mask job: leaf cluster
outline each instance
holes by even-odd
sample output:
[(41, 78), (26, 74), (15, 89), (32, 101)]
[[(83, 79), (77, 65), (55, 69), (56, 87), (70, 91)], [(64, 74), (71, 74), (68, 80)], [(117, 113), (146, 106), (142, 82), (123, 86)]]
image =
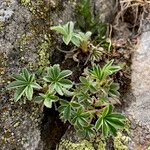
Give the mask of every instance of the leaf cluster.
[(105, 23), (100, 22), (99, 16), (97, 15), (98, 16), (93, 16), (91, 9), (91, 7), (90, 0), (82, 0), (77, 4), (76, 9), (76, 17), (78, 28), (82, 30), (81, 31), (85, 32), (86, 31), (91, 31), (92, 33), (92, 40), (93, 38), (95, 42), (100, 43), (101, 46), (105, 48), (108, 48), (109, 44), (106, 40), (106, 38), (107, 24)]
[(63, 40), (66, 45), (67, 45), (71, 42), (76, 46), (81, 48), (83, 51), (87, 51), (86, 50), (88, 46), (88, 42), (92, 34), (90, 31), (89, 31), (85, 33), (81, 32), (77, 32), (74, 28), (74, 23), (71, 21), (69, 22), (64, 25), (60, 25), (51, 27), (51, 30), (54, 30), (63, 35)]
[(42, 87), (38, 84), (37, 84), (35, 80), (35, 76), (34, 74), (30, 74), (27, 69), (22, 69), (21, 73), (17, 75), (18, 74), (13, 74), (13, 76), (12, 76), (16, 81), (13, 82), (8, 85), (8, 88), (11, 89), (16, 89), (16, 91), (14, 97), (15, 102), (16, 102), (25, 94), (28, 100), (32, 100), (33, 95), (33, 91), (34, 87), (36, 89), (41, 89)]
[[(42, 78), (44, 84), (42, 86), (42, 81), (40, 86), (36, 81), (35, 75), (28, 72), (27, 69), (22, 69), (21, 73), (17, 75), (14, 73), (13, 78), (17, 81), (14, 81), (8, 85), (8, 88), (12, 88), (16, 89), (16, 92), (13, 100), (18, 101), (23, 96), (30, 100), (34, 99), (34, 102), (41, 103), (50, 109), (56, 102), (59, 103), (59, 107), (57, 103), (56, 108), (60, 114), (60, 117), (64, 122), (69, 121), (75, 128), (78, 134), (83, 137), (91, 137), (95, 136), (97, 132), (102, 132), (105, 137), (109, 136), (111, 134), (115, 136), (118, 128), (124, 127), (124, 117), (120, 114), (113, 112), (113, 107), (109, 98), (118, 98), (119, 94), (118, 90), (118, 86), (111, 77), (111, 75), (122, 69), (118, 66), (113, 65), (113, 60), (107, 62), (107, 64), (102, 68), (98, 65), (93, 65), (91, 69), (88, 70), (85, 76), (80, 76), (80, 82), (76, 84), (67, 78), (73, 73), (69, 70), (61, 70), (59, 65), (57, 64), (47, 68), (47, 72), (43, 73), (44, 76)], [(33, 94), (33, 89), (38, 90), (39, 95)], [(44, 90), (46, 84), (46, 90)]]

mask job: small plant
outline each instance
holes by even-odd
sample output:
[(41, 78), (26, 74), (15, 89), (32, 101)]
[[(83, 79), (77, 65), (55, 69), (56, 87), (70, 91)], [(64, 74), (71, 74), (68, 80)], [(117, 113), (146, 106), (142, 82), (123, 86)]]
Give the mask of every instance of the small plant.
[(63, 40), (66, 45), (70, 44), (69, 43), (72, 39), (74, 35), (74, 24), (71, 20), (71, 22), (68, 22), (68, 23), (64, 25), (60, 25), (52, 27), (51, 26), (51, 30), (55, 30), (61, 34), (63, 35)]
[(46, 75), (43, 79), (47, 82), (50, 82), (49, 89), (52, 90), (56, 91), (59, 95), (63, 95), (69, 92), (68, 90), (73, 86), (73, 83), (69, 80), (64, 78), (69, 76), (73, 73), (69, 70), (65, 70), (61, 72), (59, 65), (55, 65), (52, 67), (48, 67), (47, 70), (47, 77)]
[[(74, 23), (72, 22), (68, 22), (68, 23), (64, 25), (60, 25), (51, 27), (51, 30), (54, 30), (63, 35), (63, 40), (66, 45), (67, 45), (71, 42), (80, 49), (81, 49), (83, 53), (89, 53), (89, 57), (88, 57), (87, 61), (90, 60), (92, 62), (98, 61), (100, 60), (103, 53), (104, 53), (104, 49), (103, 48), (98, 46), (99, 45), (95, 46), (90, 42), (90, 41), (92, 33), (92, 32), (89, 31), (85, 33), (78, 31), (74, 30)], [(76, 55), (78, 52), (77, 53), (72, 57), (76, 56)], [(77, 48), (76, 50), (78, 50)], [(75, 51), (74, 49), (73, 51)]]
[[(67, 121), (75, 127), (77, 134), (83, 137), (91, 137), (95, 136), (97, 132), (101, 132), (105, 137), (109, 136), (110, 134), (115, 136), (117, 132), (117, 129), (124, 127), (124, 121), (125, 117), (123, 115), (113, 112), (113, 105), (109, 99), (110, 98), (118, 98), (119, 94), (118, 90), (118, 86), (112, 79), (111, 75), (115, 73), (122, 68), (113, 65), (113, 60), (111, 60), (102, 68), (98, 65), (93, 65), (91, 69), (84, 73), (86, 75), (80, 77), (80, 83), (75, 83), (68, 79), (67, 78), (73, 73), (69, 70), (63, 70), (62, 72), (59, 65), (55, 65), (47, 68), (47, 73), (43, 73), (44, 77), (42, 77), (43, 82), (39, 83), (43, 85), (36, 83), (34, 74), (30, 74), (26, 69), (23, 69), (19, 75), (13, 75), (14, 79), (17, 80), (8, 85), (8, 88), (16, 88), (16, 93), (14, 97), (15, 101), (18, 101), (22, 96), (26, 96), (28, 99), (38, 103), (43, 103), (46, 107), (51, 108), (57, 101), (57, 105), (54, 106), (60, 114), (61, 120), (65, 122)], [(33, 89), (41, 89), (38, 94), (33, 92)]]
[(25, 94), (28, 100), (32, 100), (33, 95), (33, 91), (34, 87), (36, 89), (41, 89), (42, 87), (38, 84), (35, 82), (35, 76), (34, 74), (30, 74), (27, 70), (28, 69), (22, 69), (21, 73), (18, 75), (14, 74), (13, 77), (16, 81), (13, 82), (8, 85), (9, 90), (10, 89), (15, 88), (16, 90), (14, 97), (15, 102), (16, 102)]
[(55, 30), (59, 33), (63, 35), (63, 40), (66, 45), (67, 45), (71, 42), (76, 46), (82, 49), (84, 51), (82, 52), (87, 52), (88, 45), (88, 41), (89, 41), (92, 34), (90, 31), (86, 32), (87, 33), (80, 32), (76, 32), (74, 29), (74, 23), (71, 21), (69, 22), (68, 23), (64, 25), (60, 25), (51, 27), (51, 30)]
[(95, 126), (97, 130), (101, 127), (102, 128), (102, 132), (104, 136), (106, 136), (110, 133), (115, 136), (117, 135), (117, 130), (115, 129), (122, 128), (124, 127), (124, 123), (123, 122), (125, 118), (125, 117), (121, 115), (116, 113), (112, 113), (112, 105), (110, 105), (106, 107), (103, 111), (99, 118), (96, 122)]
[(104, 48), (108, 48), (109, 44), (106, 40), (106, 34), (107, 28), (107, 24), (105, 23), (100, 22), (99, 16), (98, 15), (96, 16), (92, 15), (90, 0), (79, 0), (81, 1), (77, 4), (76, 9), (76, 17), (78, 28), (82, 30), (81, 31), (85, 32), (86, 31), (91, 31), (92, 33), (92, 40), (96, 41), (95, 42), (94, 44), (100, 43), (100, 46)]

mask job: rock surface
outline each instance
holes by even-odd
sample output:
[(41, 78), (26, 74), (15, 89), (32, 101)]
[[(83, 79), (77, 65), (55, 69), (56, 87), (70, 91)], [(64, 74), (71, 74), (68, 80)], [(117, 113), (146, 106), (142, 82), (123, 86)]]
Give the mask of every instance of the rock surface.
[[(132, 138), (134, 142), (132, 143), (133, 149), (135, 149), (144, 150), (150, 143), (150, 23), (143, 27), (143, 31), (146, 31), (141, 34), (141, 35), (139, 39), (138, 47), (134, 52), (132, 62), (132, 69), (131, 84), (131, 88), (134, 99), (131, 104), (126, 110), (127, 114), (131, 117), (132, 123), (133, 124), (135, 124), (131, 126), (133, 129), (132, 134)], [(126, 103), (128, 102), (128, 99), (125, 99)], [(131, 98), (132, 100), (132, 97), (128, 97)]]
[[(38, 55), (34, 52), (34, 48), (33, 43), (30, 47), (33, 50), (29, 51), (29, 47), (27, 51), (22, 47), (23, 45), (23, 37), (27, 34), (31, 20), (31, 12), (20, 4), (17, 0), (5, 1), (7, 0), (1, 0), (0, 3), (0, 100), (1, 98), (0, 105), (0, 115), (1, 113), (0, 120), (0, 149), (3, 150), (19, 149), (24, 150), (34, 150), (38, 148), (41, 149), (42, 147), (42, 141), (40, 141), (40, 126), (42, 115), (40, 108), (33, 104), (27, 103), (26, 105), (22, 102), (15, 104), (12, 99), (13, 95), (13, 92), (6, 89), (7, 84), (10, 80), (10, 76), (13, 72), (17, 72), (23, 67), (27, 65), (27, 62), (34, 63), (38, 60)], [(25, 57), (29, 55), (33, 57)], [(36, 39), (34, 43), (37, 43)]]
[(117, 1), (115, 0), (110, 0), (112, 1), (108, 0), (92, 0), (94, 4), (94, 13), (95, 15), (99, 15), (99, 19), (103, 22), (110, 23), (114, 20), (115, 14), (117, 11)]
[[(45, 66), (49, 65), (51, 54), (55, 50), (52, 46), (51, 33), (49, 29), (50, 25), (74, 20), (74, 13), (76, 2), (76, 0), (72, 1), (52, 0), (39, 0), (35, 1), (25, 0), (0, 0), (0, 116), (0, 150), (11, 150), (15, 149), (20, 150), (35, 150), (50, 149), (42, 142), (44, 141), (41, 137), (41, 124), (43, 117), (41, 110), (37, 105), (29, 103), (24, 104), (23, 100), (19, 103), (14, 103), (12, 99), (13, 95), (13, 91), (7, 91), (6, 86), (10, 81), (10, 74), (17, 72), (23, 67), (28, 67), (31, 71), (41, 66)], [(139, 44), (139, 48), (135, 52), (133, 57), (132, 72), (132, 91), (135, 101), (132, 102), (130, 107), (127, 108), (126, 113), (130, 115), (136, 121), (132, 125), (132, 134), (134, 142), (130, 146), (137, 150), (142, 150), (146, 147), (142, 145), (149, 145), (150, 119), (149, 113), (150, 107), (150, 57), (150, 31), (148, 25), (141, 36)], [(115, 0), (112, 1), (108, 0), (91, 0), (93, 14), (94, 16), (99, 15), (103, 22), (111, 22), (115, 13), (115, 8), (116, 4)], [(45, 125), (43, 125), (45, 132), (47, 140), (51, 132), (46, 132), (45, 128), (49, 130), (50, 121)], [(124, 100), (128, 103), (128, 98)]]
[[(53, 50), (51, 47), (51, 41), (50, 26), (53, 20), (55, 25), (59, 19), (60, 22), (66, 22), (71, 20), (74, 5), (70, 2), (66, 2), (60, 3), (60, 1), (39, 0), (35, 1), (25, 0), (18, 1), (20, 0), (1, 0), (0, 3), (0, 100), (1, 98), (0, 105), (0, 150), (10, 150), (14, 149), (21, 150), (35, 150), (50, 149), (47, 144), (44, 148), (44, 142), (51, 132), (46, 133), (46, 129), (50, 130), (50, 126), (55, 126), (51, 122), (51, 118), (44, 124), (42, 128), (43, 113), (38, 105), (28, 102), (25, 104), (23, 99), (18, 103), (13, 103), (13, 91), (7, 90), (6, 85), (11, 81), (10, 75), (15, 72), (16, 73), (20, 71), (22, 67), (27, 67), (31, 71), (36, 69), (41, 66), (45, 66), (49, 65), (50, 57)], [(53, 125), (49, 126), (49, 121)], [(42, 129), (45, 129), (44, 133), (42, 133)], [(64, 17), (62, 19), (62, 13)]]

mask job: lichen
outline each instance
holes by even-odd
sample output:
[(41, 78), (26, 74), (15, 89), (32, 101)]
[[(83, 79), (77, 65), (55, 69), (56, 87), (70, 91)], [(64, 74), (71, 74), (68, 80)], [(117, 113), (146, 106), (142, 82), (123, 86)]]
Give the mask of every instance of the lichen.
[[(26, 6), (25, 7), (31, 12), (31, 18), (32, 20), (29, 26), (29, 30), (24, 34), (21, 37), (18, 41), (19, 45), (20, 51), (25, 52), (25, 51), (29, 51), (32, 53), (37, 54), (37, 58), (33, 58), (33, 60), (31, 60), (32, 58), (30, 60), (26, 61), (24, 57), (21, 57), (21, 59), (22, 63), (26, 63), (28, 68), (32, 69), (30, 70), (35, 70), (40, 66), (44, 67), (48, 66), (50, 62), (49, 61), (50, 54), (51, 52), (47, 50), (49, 50), (51, 43), (50, 29), (49, 28), (51, 24), (51, 20), (49, 15), (50, 7), (44, 3), (46, 2), (42, 0), (33, 1), (29, 0), (21, 0), (21, 4)], [(42, 21), (42, 25), (41, 23)]]
[(24, 5), (26, 5), (30, 3), (30, 0), (21, 0), (21, 4)]
[(129, 136), (130, 132), (130, 125), (131, 123), (129, 119), (126, 119), (125, 124), (124, 130), (123, 128), (122, 130), (120, 129), (117, 133), (117, 135), (118, 136), (114, 137), (114, 146), (115, 150), (129, 150), (128, 146), (127, 145), (131, 139)]
[(49, 65), (50, 61), (49, 63), (49, 53), (47, 51), (50, 45), (50, 35), (49, 38), (46, 34), (44, 37), (44, 38), (38, 48), (39, 60), (39, 66), (45, 67), (45, 66)]
[(59, 146), (59, 150), (64, 150), (62, 149), (71, 150), (94, 150), (94, 148), (91, 142), (87, 141), (88, 140), (83, 140), (80, 142), (74, 143), (68, 140), (63, 139), (63, 141), (62, 139)]
[(96, 139), (96, 143), (99, 143), (97, 145), (97, 149), (100, 150), (106, 150), (106, 143), (105, 139), (102, 135)]
[(80, 150), (95, 150), (95, 148), (94, 146), (98, 147), (96, 149), (101, 150), (106, 150), (106, 143), (103, 136), (98, 136), (100, 137), (97, 137), (95, 141), (96, 145), (93, 145), (94, 142), (89, 140), (82, 140), (79, 142), (75, 142), (75, 143), (65, 139), (62, 139), (59, 145), (59, 150), (77, 150), (75, 149)]
[(0, 21), (0, 30), (1, 32), (4, 27), (4, 22)]
[[(94, 141), (82, 140), (79, 142), (75, 142), (75, 143), (69, 140), (64, 139), (63, 138), (59, 144), (59, 150), (77, 150), (75, 149), (82, 150), (96, 150), (94, 149), (101, 150), (106, 150), (106, 141), (104, 137), (104, 136), (100, 135), (102, 136), (98, 136)], [(131, 140), (129, 136), (124, 134), (125, 130), (121, 130), (117, 132), (117, 136), (113, 138), (114, 140), (114, 149), (117, 150), (129, 150), (128, 146), (127, 145), (130, 140)], [(147, 150), (149, 150), (148, 148)]]
[(129, 147), (128, 149), (127, 145), (130, 140), (130, 137), (125, 135), (120, 131), (118, 131), (117, 135), (114, 139), (114, 146), (115, 150), (129, 150)]

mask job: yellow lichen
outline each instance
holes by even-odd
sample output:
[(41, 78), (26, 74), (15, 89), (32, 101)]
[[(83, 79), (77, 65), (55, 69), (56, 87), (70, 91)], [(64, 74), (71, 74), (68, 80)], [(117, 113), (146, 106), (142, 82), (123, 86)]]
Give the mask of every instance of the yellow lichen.
[[(32, 21), (29, 30), (26, 35), (22, 35), (19, 42), (20, 51), (30, 50), (30, 47), (32, 51), (32, 47), (29, 46), (30, 42), (33, 41), (33, 43), (35, 39), (38, 39), (38, 37), (43, 38), (40, 42), (38, 40), (38, 44), (34, 46), (36, 46), (38, 57), (38, 62), (28, 62), (28, 65), (30, 69), (36, 69), (40, 66), (45, 67), (50, 64), (49, 59), (50, 52), (48, 52), (48, 50), (51, 44), (50, 31), (49, 26), (50, 28), (51, 21), (50, 23), (49, 12), (50, 7), (47, 4), (46, 6), (46, 2), (42, 0), (30, 1), (32, 0), (21, 0), (21, 4), (26, 5), (26, 7), (30, 10), (31, 14)], [(42, 20), (43, 24), (41, 24), (41, 22)], [(36, 23), (33, 22), (37, 21), (36, 22)], [(44, 21), (46, 22), (43, 22)]]
[(49, 57), (49, 53), (47, 51), (50, 45), (50, 38), (46, 35), (45, 34), (44, 39), (41, 44), (40, 44), (38, 48), (39, 50), (38, 49), (39, 57), (39, 66), (43, 66), (44, 67), (48, 65), (50, 64), (48, 63), (50, 63), (48, 59)]
[[(125, 125), (124, 129), (121, 130), (121, 129), (117, 132), (117, 136), (115, 137), (114, 138), (114, 146), (115, 150), (129, 150), (129, 148), (127, 146), (128, 142), (131, 140), (129, 136), (128, 135), (130, 132), (129, 128), (130, 130), (130, 121), (131, 120), (127, 119), (126, 118)], [(125, 132), (126, 134), (127, 135), (124, 134)]]
[(99, 147), (96, 149), (101, 150), (106, 150), (106, 143), (105, 139), (102, 135), (96, 139), (96, 143), (98, 143), (97, 147)]
[[(95, 150), (93, 143), (94, 143), (93, 141), (83, 140), (82, 140), (79, 142), (74, 143), (68, 140), (62, 139), (59, 145), (59, 150)], [(97, 150), (106, 150), (106, 143), (104, 139), (104, 137), (100, 136), (101, 137), (97, 137), (95, 142), (96, 144)]]
[(26, 5), (30, 3), (30, 0), (21, 0), (21, 4), (24, 5)]
[[(79, 142), (74, 143), (68, 140), (62, 139), (59, 145), (59, 146), (58, 150), (95, 150), (95, 147), (98, 150), (106, 150), (106, 142), (105, 138), (102, 135), (98, 137), (97, 136), (96, 140), (92, 141), (84, 140), (82, 140)], [(129, 150), (129, 147), (128, 149), (127, 145), (130, 140), (130, 137), (129, 137), (125, 135), (124, 135), (122, 131), (118, 131), (116, 137), (114, 137), (114, 149), (117, 150)], [(148, 148), (147, 150), (149, 150)]]
[(127, 148), (127, 144), (130, 140), (130, 137), (123, 135), (124, 134), (120, 131), (118, 131), (117, 135), (114, 139), (114, 146), (115, 150), (129, 150), (128, 146)]
[(59, 149), (60, 150), (66, 150), (64, 149), (69, 150), (94, 150), (94, 148), (91, 142), (87, 141), (88, 140), (83, 140), (80, 142), (74, 143), (68, 140), (64, 140), (64, 139), (60, 142)]
[(4, 27), (4, 22), (0, 21), (0, 32)]

